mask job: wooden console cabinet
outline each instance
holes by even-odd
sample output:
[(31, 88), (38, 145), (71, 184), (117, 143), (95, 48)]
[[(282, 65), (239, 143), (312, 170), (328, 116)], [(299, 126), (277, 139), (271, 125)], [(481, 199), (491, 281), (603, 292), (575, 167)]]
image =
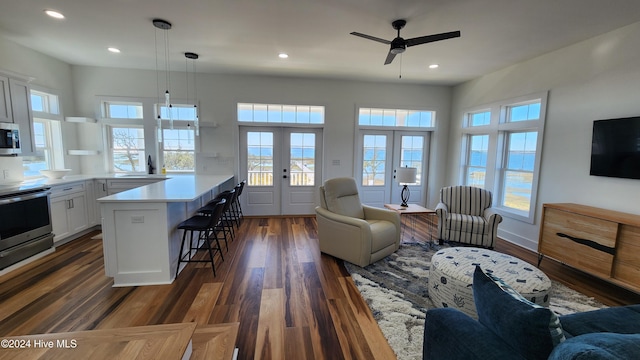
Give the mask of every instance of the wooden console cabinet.
[(572, 267), (601, 278), (626, 288), (640, 293), (640, 215), (636, 215), (577, 204), (567, 203), (543, 204), (543, 213), (538, 245), (538, 266), (545, 255)]

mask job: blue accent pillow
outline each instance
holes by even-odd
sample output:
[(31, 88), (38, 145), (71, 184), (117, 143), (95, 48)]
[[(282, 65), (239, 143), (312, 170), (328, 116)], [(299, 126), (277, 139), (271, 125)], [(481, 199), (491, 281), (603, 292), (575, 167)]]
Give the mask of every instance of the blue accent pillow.
[(532, 360), (542, 360), (548, 358), (554, 347), (565, 340), (564, 334), (557, 315), (549, 309), (528, 301), (502, 280), (490, 274), (486, 274), (480, 267), (476, 266), (473, 281), (473, 294), (479, 322), (489, 329), (521, 354), (524, 358)]

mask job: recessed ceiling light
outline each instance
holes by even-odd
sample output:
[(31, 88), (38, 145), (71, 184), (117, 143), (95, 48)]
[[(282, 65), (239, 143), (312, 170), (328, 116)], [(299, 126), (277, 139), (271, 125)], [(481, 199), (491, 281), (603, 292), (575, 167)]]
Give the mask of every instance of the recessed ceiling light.
[(431, 69), (435, 69), (439, 67), (439, 65), (437, 64), (433, 64), (429, 65), (430, 70)]
[(280, 57), (278, 58), (285, 59), (289, 57), (288, 54), (284, 53), (280, 53), (278, 56)]
[(112, 52), (113, 53), (118, 53), (122, 52), (117, 48), (113, 47), (108, 47), (108, 51)]
[(53, 10), (44, 10), (45, 13), (49, 16), (53, 18), (60, 19), (64, 19), (65, 17), (63, 14), (57, 11)]

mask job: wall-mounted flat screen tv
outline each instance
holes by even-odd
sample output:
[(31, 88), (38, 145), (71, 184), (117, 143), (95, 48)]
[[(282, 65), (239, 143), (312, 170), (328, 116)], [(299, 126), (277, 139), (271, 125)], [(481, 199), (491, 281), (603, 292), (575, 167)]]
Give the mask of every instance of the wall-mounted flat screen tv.
[(590, 175), (624, 178), (640, 179), (640, 117), (618, 118), (617, 119), (599, 120), (594, 121), (593, 128), (591, 162)]

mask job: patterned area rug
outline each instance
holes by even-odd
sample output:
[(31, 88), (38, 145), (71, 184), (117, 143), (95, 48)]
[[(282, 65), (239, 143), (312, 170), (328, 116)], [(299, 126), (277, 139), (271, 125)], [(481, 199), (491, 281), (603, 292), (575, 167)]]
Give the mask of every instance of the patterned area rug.
[[(428, 279), (431, 257), (435, 252), (448, 245), (413, 243), (404, 243), (397, 252), (375, 263), (364, 268), (345, 262), (346, 267), (363, 297), (366, 301), (386, 338), (399, 359), (422, 359), (422, 349), (425, 312), (434, 306), (428, 295)], [(607, 306), (552, 280), (551, 303), (550, 308), (560, 315), (597, 309)]]

